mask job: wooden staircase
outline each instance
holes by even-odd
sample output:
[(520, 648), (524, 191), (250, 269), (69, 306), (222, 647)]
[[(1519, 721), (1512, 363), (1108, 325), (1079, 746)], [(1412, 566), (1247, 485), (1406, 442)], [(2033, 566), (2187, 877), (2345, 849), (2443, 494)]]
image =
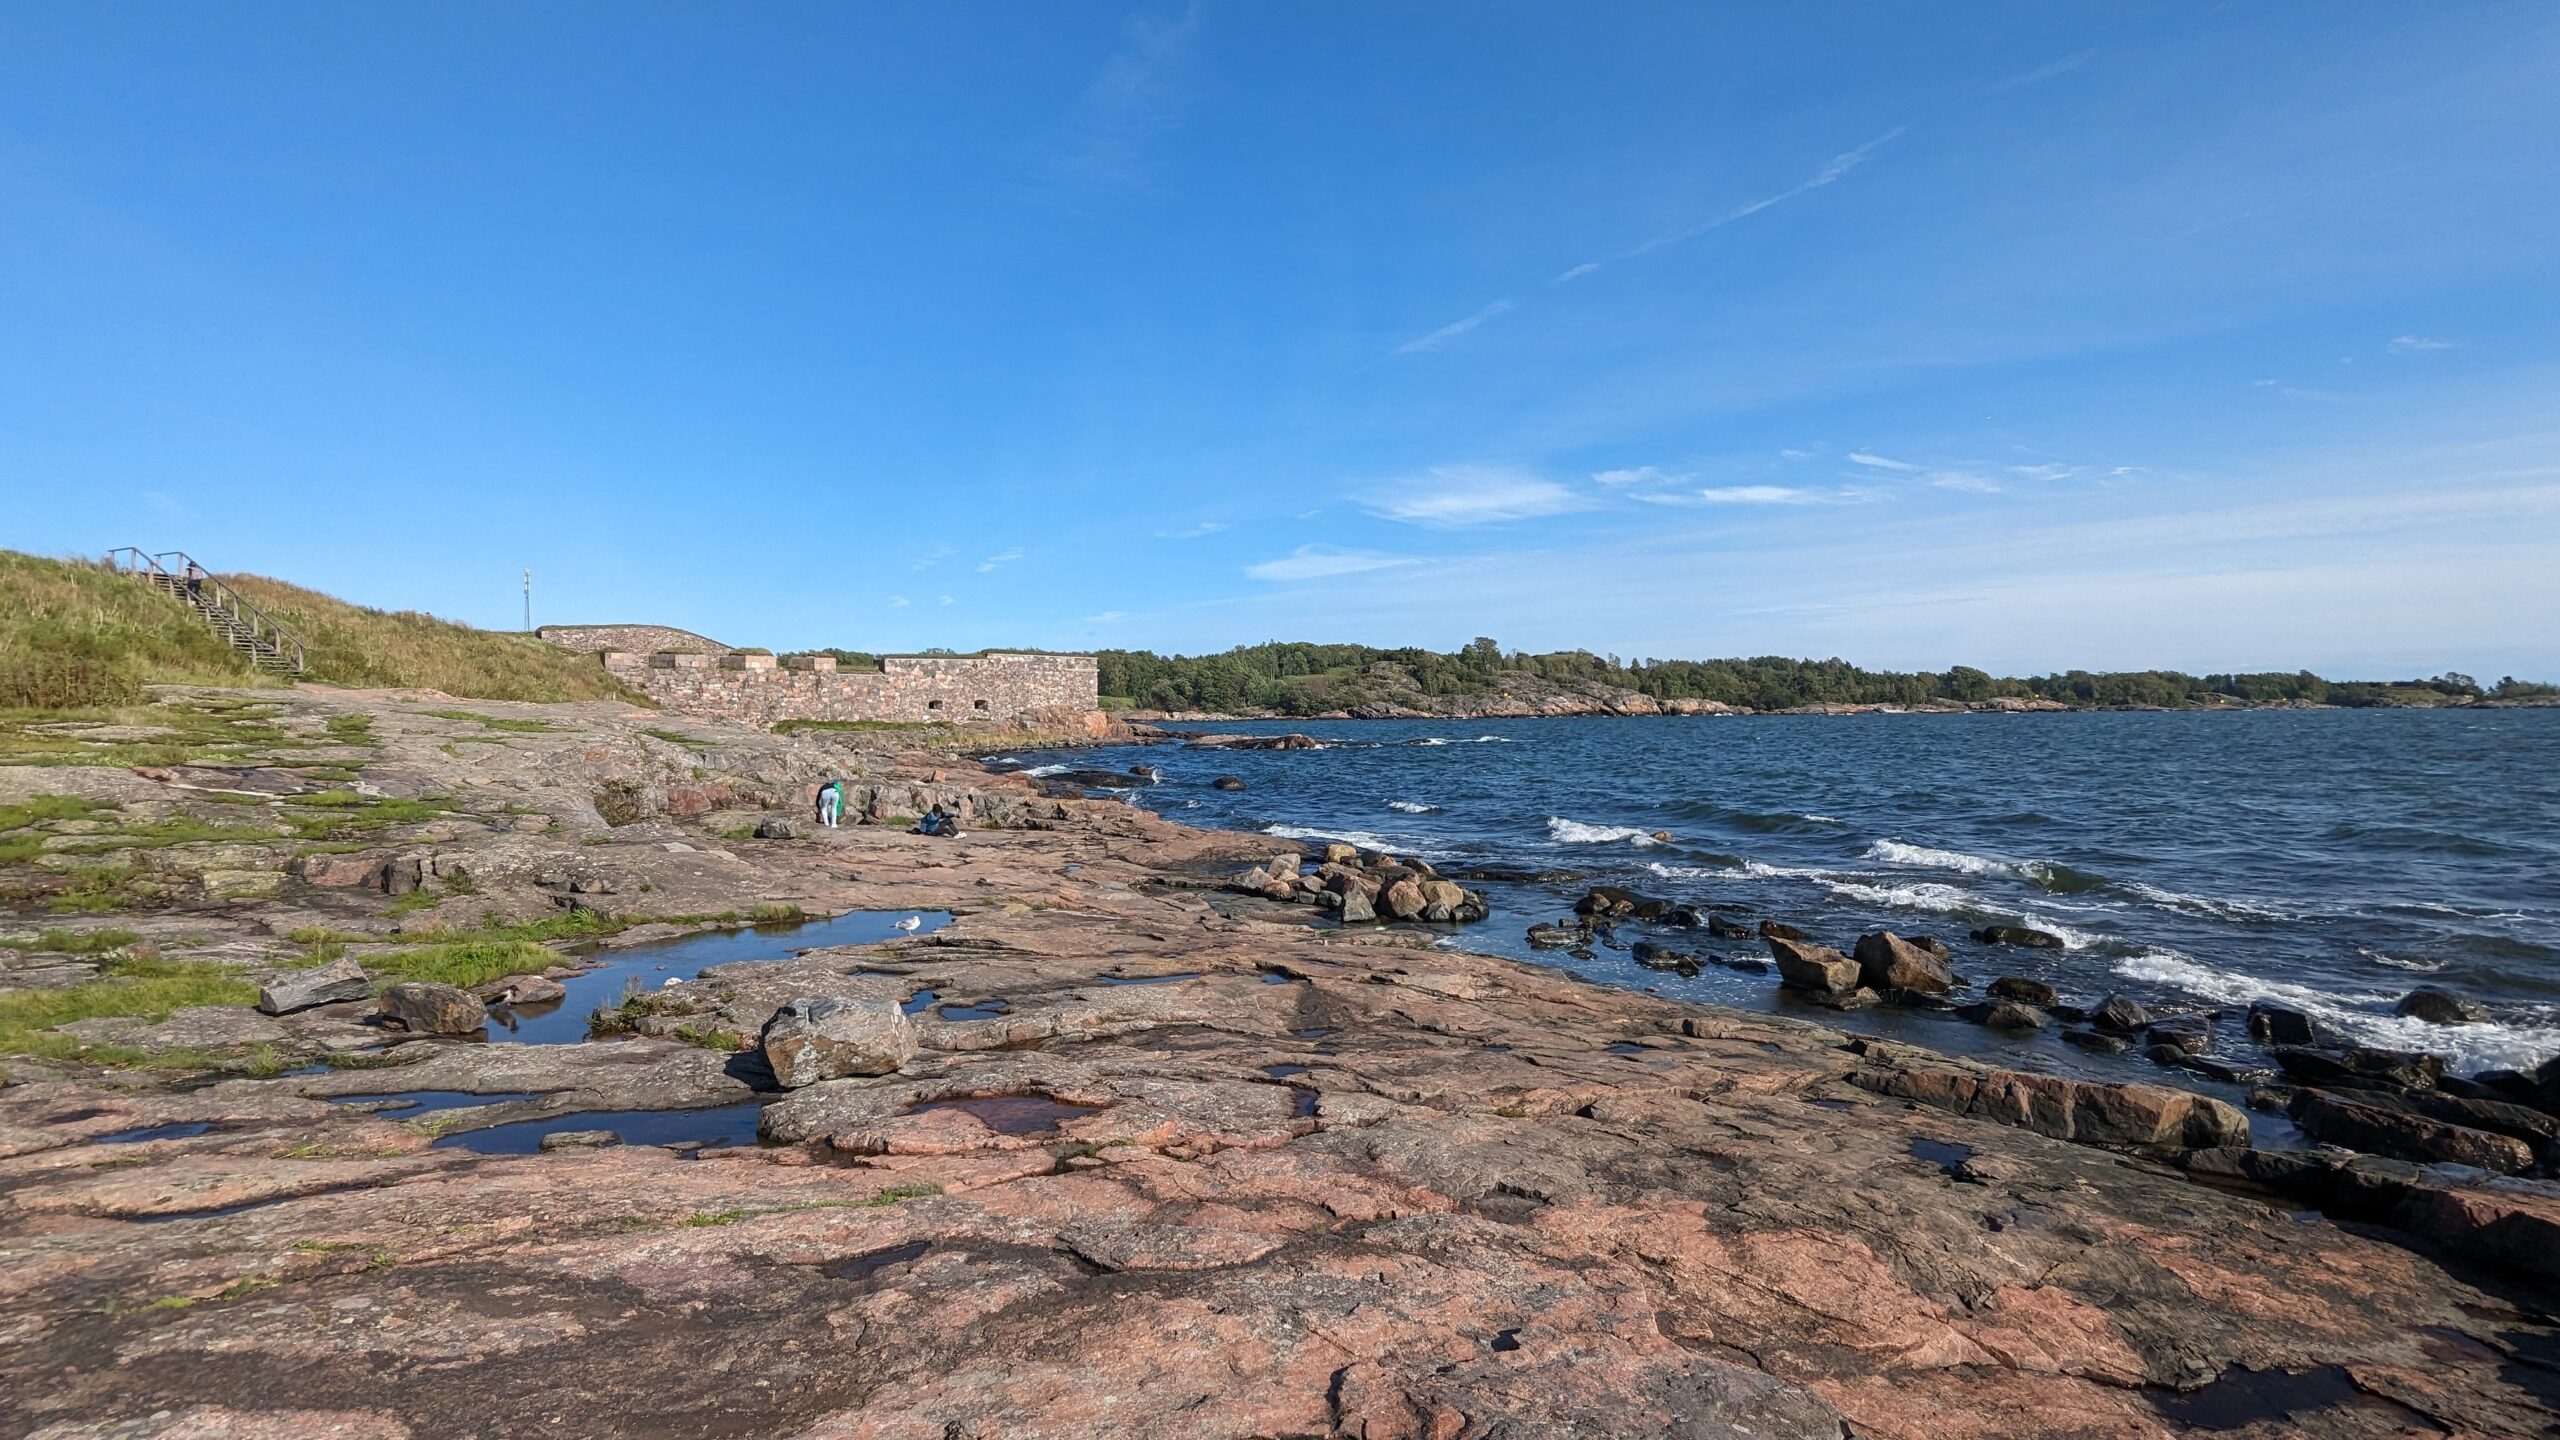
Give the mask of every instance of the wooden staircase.
[(224, 642), (259, 669), (279, 674), (302, 675), (306, 670), (305, 648), (301, 640), (238, 594), (183, 551), (147, 553), (135, 547), (120, 547), (107, 553), (108, 568), (132, 575), (194, 609)]

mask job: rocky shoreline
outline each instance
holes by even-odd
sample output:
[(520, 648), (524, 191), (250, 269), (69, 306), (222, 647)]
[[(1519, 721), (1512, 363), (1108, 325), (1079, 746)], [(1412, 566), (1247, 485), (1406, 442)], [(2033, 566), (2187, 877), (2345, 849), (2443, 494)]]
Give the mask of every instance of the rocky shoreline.
[[(2534, 1076), (2507, 1100), (2466, 1100), (2425, 1068), (2340, 1052), (2298, 1091), (2368, 1152), (2253, 1150), (2241, 1111), (2178, 1088), (2027, 1075), (1788, 1019), (1676, 1003), (1461, 949), (1427, 926), (1340, 922), (1351, 896), (1460, 917), (1469, 892), (1384, 856), (1305, 855), (914, 755), (597, 706), (505, 706), (303, 689), (275, 704), (263, 735), (201, 763), (0, 768), (25, 866), (0, 997), (163, 979), (186, 965), (341, 998), (82, 1020), (86, 1046), (0, 1060), (0, 1373), (9, 1433), (72, 1437), (553, 1435), (964, 1436), (1940, 1436), (2548, 1434), (2560, 1392), (2560, 1195), (2541, 1174), (2557, 1133)], [(424, 970), (421, 947), (514, 944), (571, 919), (613, 959), (792, 910), (937, 916), (901, 938), (737, 961), (635, 987), (583, 1043), (498, 1043), (439, 1009), (308, 984), (339, 964), (381, 981)], [(1846, 954), (1776, 935), (1771, 959), (1829, 993), (1928, 986), (1927, 952), (1880, 943)], [(2458, 1164), (2391, 1157), (2431, 1125), (2508, 1138)], [(90, 918), (35, 914), (111, 866), (133, 902)], [(849, 778), (860, 825), (821, 831), (800, 817), (820, 778)], [(965, 818), (959, 841), (908, 835), (903, 820), (936, 803)], [(382, 823), (330, 831), (318, 819), (355, 810), (353, 792)], [(457, 989), (485, 1013), (511, 975)], [(542, 950), (554, 984), (593, 962)]]

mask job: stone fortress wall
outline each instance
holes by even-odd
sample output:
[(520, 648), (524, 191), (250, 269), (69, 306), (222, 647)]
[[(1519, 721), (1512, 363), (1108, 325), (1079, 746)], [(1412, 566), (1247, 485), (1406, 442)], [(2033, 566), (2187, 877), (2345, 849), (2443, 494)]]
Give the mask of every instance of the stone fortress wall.
[[(862, 721), (970, 724), (1054, 720), (1062, 710), (1083, 714), (1099, 709), (1097, 664), (1093, 657), (999, 652), (973, 657), (883, 657), (880, 671), (841, 671), (832, 657), (796, 656), (780, 660), (767, 653), (603, 650), (599, 659), (610, 673), (673, 713), (728, 718), (768, 727), (783, 720)], [(566, 632), (644, 627), (557, 627)]]

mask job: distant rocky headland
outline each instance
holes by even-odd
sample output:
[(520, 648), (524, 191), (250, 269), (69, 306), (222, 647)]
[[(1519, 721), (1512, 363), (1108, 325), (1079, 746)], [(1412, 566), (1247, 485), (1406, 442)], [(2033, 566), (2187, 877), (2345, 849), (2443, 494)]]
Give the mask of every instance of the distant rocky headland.
[(2459, 673), (2402, 681), (2338, 682), (2304, 672), (2193, 676), (2175, 671), (2070, 672), (2034, 677), (1999, 677), (1962, 665), (1943, 672), (1878, 672), (1835, 659), (1622, 660), (1581, 651), (1525, 654), (1481, 638), (1457, 652), (1274, 642), (1196, 658), (1107, 649), (1096, 656), (1103, 702), (1133, 719), (1183, 722), (1253, 718), (1359, 719), (1766, 714), (1943, 713), (2100, 709), (2429, 708), (2560, 704), (2560, 686), (2505, 678), (2488, 686)]

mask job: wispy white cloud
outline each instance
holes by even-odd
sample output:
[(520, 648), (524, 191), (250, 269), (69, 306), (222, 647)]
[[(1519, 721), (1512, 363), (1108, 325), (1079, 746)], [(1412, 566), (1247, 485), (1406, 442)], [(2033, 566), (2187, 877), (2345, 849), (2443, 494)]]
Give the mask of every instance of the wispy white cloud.
[(2002, 488), (1995, 480), (1967, 471), (1950, 470), (1932, 472), (1926, 476), (1927, 483), (1934, 487), (1967, 493), (1982, 494), (1999, 493)]
[(977, 564), (974, 569), (981, 574), (993, 572), (1000, 567), (1017, 561), (1023, 557), (1024, 553), (1018, 546), (988, 557)]
[(912, 561), (910, 565), (911, 570), (922, 571), (931, 567), (952, 556), (956, 552), (949, 544), (935, 546)]
[(1837, 503), (1859, 493), (1848, 490), (1832, 491), (1776, 485), (1748, 485), (1646, 492), (1635, 495), (1635, 499), (1658, 506), (1690, 508), (1754, 505), (1792, 506)]
[(888, 603), (891, 608), (903, 609), (908, 607), (911, 603), (907, 597), (900, 595), (894, 595), (889, 598)]
[(1105, 624), (1118, 622), (1127, 618), (1127, 612), (1118, 610), (1109, 610), (1087, 617), (1087, 623)]
[(1155, 539), (1173, 541), (1185, 541), (1199, 539), (1222, 532), (1229, 528), (1224, 522), (1203, 521), (1182, 530), (1156, 533)]
[(1987, 85), (1978, 93), (1991, 94), (2035, 84), (2058, 77), (2081, 67), (2095, 56), (2096, 50), (2083, 50), (2062, 57), (2030, 70)]
[(1781, 459), (1793, 462), (1798, 462), (1813, 458), (1813, 452), (1801, 449), (1791, 448), (1782, 448), (1779, 453)]
[(2445, 350), (2457, 347), (2457, 343), (2438, 340), (2411, 334), (2405, 334), (2392, 339), (2386, 348), (2393, 353), (2410, 353)]
[(2032, 465), (2013, 465), (2005, 467), (2012, 473), (2026, 478), (2047, 481), (2066, 479), (2078, 473), (2079, 467), (2057, 463), (2047, 463)]
[(951, 605), (955, 603), (954, 597), (950, 595), (945, 594), (938, 597), (938, 604), (945, 606)]
[(1385, 484), (1380, 497), (1363, 503), (1381, 518), (1441, 528), (1461, 528), (1552, 515), (1587, 508), (1591, 501), (1563, 485), (1523, 470), (1497, 466), (1440, 466), (1423, 475)]
[(1247, 566), (1244, 574), (1256, 580), (1288, 582), (1332, 578), (1392, 569), (1417, 563), (1415, 558), (1373, 551), (1312, 544), (1299, 547), (1289, 555)]
[(1880, 149), (1908, 131), (1909, 125), (1899, 126), (1851, 150), (1838, 153), (1810, 178), (1785, 190), (1741, 204), (1698, 225), (1652, 239), (1613, 256), (1573, 266), (1552, 278), (1549, 284), (1561, 284), (1583, 278), (1608, 265), (1620, 263), (1697, 238), (1838, 181)]
[(1450, 341), (1469, 332), (1488, 321), (1514, 308), (1513, 300), (1501, 299), (1470, 315), (1396, 347), (1392, 354), (1401, 355), (1435, 350)]
[(1846, 457), (1851, 463), (1870, 468), (1898, 472), (1917, 472), (1925, 468), (1919, 465), (1894, 459), (1869, 452), (1855, 451)]
[(2268, 389), (2285, 398), (2335, 404), (2350, 403), (2350, 397), (2335, 392), (2307, 387), (2294, 386), (2277, 379), (2267, 378), (2253, 382), (2253, 388)]
[(1798, 504), (1813, 503), (1821, 498), (1817, 493), (1800, 488), (1769, 485), (1706, 488), (1697, 492), (1699, 498), (1711, 504)]
[(1054, 139), (1030, 189), (1037, 196), (1058, 199), (1085, 194), (1144, 191), (1151, 182), (1157, 142), (1180, 125), (1190, 55), (1200, 27), (1200, 11), (1196, 5), (1174, 20), (1131, 19), (1125, 28), (1123, 44), (1101, 67)]
[(1654, 466), (1647, 466), (1596, 471), (1591, 477), (1594, 482), (1607, 487), (1622, 488), (1630, 486), (1672, 483), (1684, 477), (1673, 476)]

